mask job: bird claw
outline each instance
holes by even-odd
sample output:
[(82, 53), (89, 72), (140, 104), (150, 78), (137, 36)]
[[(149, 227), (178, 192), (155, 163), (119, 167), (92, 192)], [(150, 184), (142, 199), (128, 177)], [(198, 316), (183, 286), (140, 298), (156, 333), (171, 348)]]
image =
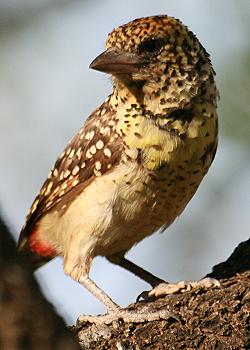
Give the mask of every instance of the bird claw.
[(137, 299), (139, 301), (142, 297), (145, 301), (151, 298), (165, 297), (163, 296), (170, 295), (179, 293), (183, 293), (196, 289), (204, 289), (206, 290), (212, 288), (219, 288), (221, 283), (217, 280), (209, 277), (207, 277), (197, 281), (181, 281), (177, 283), (161, 283), (148, 292), (144, 292), (139, 295)]
[(118, 308), (118, 310), (102, 315), (93, 316), (89, 315), (80, 315), (77, 321), (78, 326), (86, 322), (94, 324), (110, 324), (116, 321), (120, 321), (121, 320), (127, 323), (140, 323), (153, 321), (158, 320), (166, 320), (170, 318), (174, 318), (179, 322), (181, 322), (179, 317), (164, 309), (154, 311), (150, 310), (145, 310), (145, 308), (137, 311), (133, 310), (127, 310)]
[(150, 291), (144, 291), (138, 295), (136, 299), (136, 303), (137, 303), (144, 300), (144, 301), (147, 300), (145, 301), (150, 301), (150, 299), (149, 295)]

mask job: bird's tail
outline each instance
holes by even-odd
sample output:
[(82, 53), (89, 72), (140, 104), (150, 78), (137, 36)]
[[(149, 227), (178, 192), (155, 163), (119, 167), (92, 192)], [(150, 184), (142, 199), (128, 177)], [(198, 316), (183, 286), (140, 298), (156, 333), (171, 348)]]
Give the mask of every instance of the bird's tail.
[(36, 252), (31, 251), (30, 248), (29, 240), (27, 238), (23, 238), (20, 240), (19, 238), (18, 246), (18, 250), (21, 256), (27, 261), (30, 266), (30, 267), (33, 272), (44, 265), (52, 259), (51, 257), (45, 257), (35, 253)]

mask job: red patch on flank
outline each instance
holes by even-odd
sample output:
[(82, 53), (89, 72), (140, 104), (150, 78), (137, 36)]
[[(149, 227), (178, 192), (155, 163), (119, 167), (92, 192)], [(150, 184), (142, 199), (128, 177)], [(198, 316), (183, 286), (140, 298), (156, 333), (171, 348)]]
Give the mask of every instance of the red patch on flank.
[(45, 257), (53, 257), (57, 255), (55, 248), (39, 240), (39, 233), (38, 229), (34, 229), (31, 234), (30, 238), (29, 239), (29, 243), (30, 249), (32, 252)]

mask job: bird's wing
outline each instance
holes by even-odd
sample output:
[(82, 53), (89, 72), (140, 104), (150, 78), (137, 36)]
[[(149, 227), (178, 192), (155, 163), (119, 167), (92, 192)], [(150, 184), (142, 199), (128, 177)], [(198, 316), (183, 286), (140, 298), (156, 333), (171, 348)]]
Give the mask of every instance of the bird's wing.
[(100, 176), (108, 171), (119, 162), (122, 151), (123, 145), (122, 141), (115, 128), (116, 122), (116, 114), (110, 105), (106, 102), (89, 117), (83, 126), (67, 146), (62, 154), (55, 163), (54, 167), (50, 172), (40, 191), (34, 201), (28, 214), (19, 239), (19, 246), (22, 250), (22, 241), (30, 235), (39, 219), (47, 212), (53, 209), (54, 210), (62, 211), (66, 209), (75, 198), (79, 194), (97, 177)]

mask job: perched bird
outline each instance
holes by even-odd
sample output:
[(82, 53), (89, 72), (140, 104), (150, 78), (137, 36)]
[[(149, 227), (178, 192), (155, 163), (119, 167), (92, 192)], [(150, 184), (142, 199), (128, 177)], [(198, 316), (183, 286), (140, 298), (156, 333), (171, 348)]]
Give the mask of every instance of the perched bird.
[(163, 281), (124, 258), (125, 253), (145, 237), (160, 229), (164, 230), (180, 215), (194, 194), (212, 162), (217, 148), (217, 135), (218, 129), (216, 107), (218, 94), (214, 79), (215, 74), (207, 52), (193, 33), (177, 19), (162, 15), (137, 19), (115, 29), (109, 34), (106, 44), (106, 50), (91, 63), (90, 68), (111, 74), (114, 85), (112, 93), (101, 106), (93, 112), (59, 157), (31, 207), (19, 239), (19, 249), (30, 256), (37, 267), (58, 255), (64, 258), (64, 272), (80, 283), (105, 304), (109, 312), (118, 313), (122, 310), (88, 277), (93, 257), (104, 256), (110, 261), (127, 269), (148, 282), (154, 287)]

